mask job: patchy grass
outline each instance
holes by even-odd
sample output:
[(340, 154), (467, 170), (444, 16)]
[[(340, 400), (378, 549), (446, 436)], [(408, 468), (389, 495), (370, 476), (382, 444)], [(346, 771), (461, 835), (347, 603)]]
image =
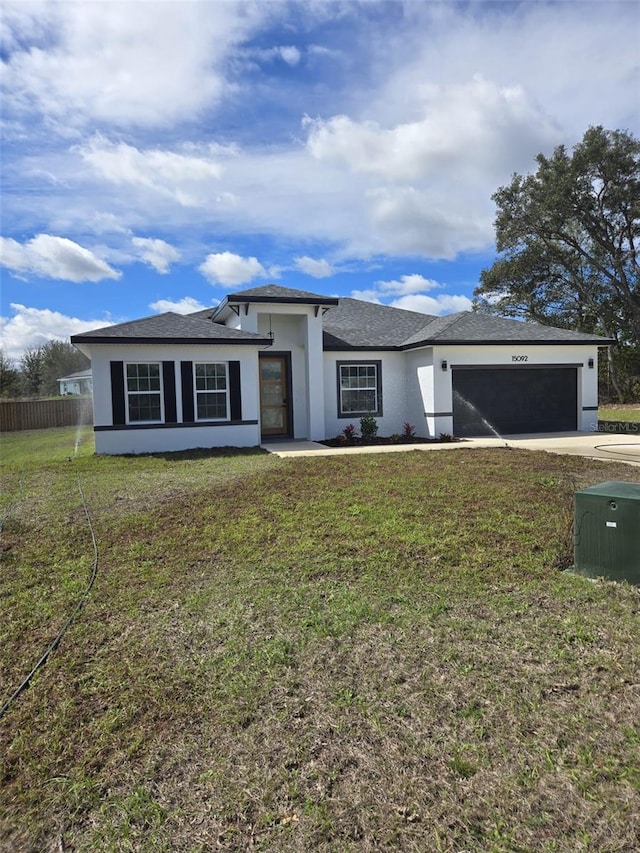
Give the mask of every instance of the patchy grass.
[(640, 596), (633, 586), (585, 580), (561, 571), (571, 564), (572, 495), (576, 488), (611, 479), (640, 482), (640, 468), (502, 448), (279, 460), (261, 453), (202, 453), (125, 458), (94, 457), (89, 446), (72, 454), (75, 433), (59, 431), (58, 446), (41, 453), (36, 433), (3, 444), (4, 522), (0, 584), (0, 700), (4, 700), (37, 659), (86, 584), (93, 553), (77, 481), (86, 497), (99, 548), (98, 577), (89, 599), (51, 659), (0, 721), (0, 850), (23, 851), (128, 851), (431, 851), (483, 853), (619, 853), (638, 849), (640, 818), (640, 729), (638, 721)]
[(598, 412), (599, 420), (633, 422), (640, 423), (640, 404), (619, 404), (615, 405), (600, 406)]

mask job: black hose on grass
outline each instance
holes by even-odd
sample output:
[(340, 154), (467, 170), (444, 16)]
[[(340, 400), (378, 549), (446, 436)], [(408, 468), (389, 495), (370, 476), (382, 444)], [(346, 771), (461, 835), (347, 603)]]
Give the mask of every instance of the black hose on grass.
[(4, 703), (0, 709), (0, 718), (4, 715), (12, 703), (28, 686), (32, 678), (45, 663), (53, 651), (58, 645), (73, 620), (82, 607), (92, 588), (97, 574), (98, 560), (98, 551), (96, 538), (81, 483), (78, 473), (78, 488), (81, 496), (83, 509), (85, 514), (91, 535), (94, 556), (92, 570), (88, 584), (70, 615), (58, 633), (29, 673), (8, 699)]
[[(602, 452), (609, 453), (613, 456), (629, 456), (623, 451), (610, 450), (610, 448), (619, 447), (627, 448), (632, 447), (640, 447), (640, 442), (630, 444), (628, 443), (621, 443), (605, 444), (595, 445), (593, 448)], [(624, 461), (636, 461), (636, 458), (629, 460)]]
[(6, 523), (15, 506), (20, 500), (22, 497), (24, 489), (24, 473), (21, 473), (18, 488), (18, 496), (12, 498), (5, 508), (4, 512), (0, 521), (0, 533), (2, 533)]

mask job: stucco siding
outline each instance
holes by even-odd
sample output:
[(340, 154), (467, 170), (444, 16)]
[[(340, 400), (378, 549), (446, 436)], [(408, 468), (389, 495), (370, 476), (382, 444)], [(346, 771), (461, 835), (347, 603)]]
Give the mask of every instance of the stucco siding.
[[(259, 443), (258, 366), (256, 348), (247, 346), (151, 345), (111, 346), (97, 344), (90, 347), (92, 364), (95, 438), (97, 453), (136, 453), (180, 450), (198, 447), (235, 446), (253, 446)], [(111, 365), (113, 361), (127, 363), (172, 362), (175, 369), (175, 393), (176, 425), (161, 424), (156, 427), (152, 424), (126, 425), (119, 427), (114, 425), (111, 381)], [(221, 422), (210, 424), (201, 423), (192, 427), (184, 424), (181, 364), (183, 362), (238, 362), (240, 366), (242, 424), (228, 424)], [(166, 408), (163, 388), (163, 410)]]
[(327, 439), (337, 436), (351, 422), (359, 429), (360, 414), (356, 414), (346, 417), (338, 417), (338, 396), (337, 363), (345, 361), (365, 363), (381, 362), (382, 415), (377, 417), (378, 435), (389, 435), (401, 433), (403, 425), (407, 418), (407, 376), (405, 366), (405, 357), (403, 353), (379, 351), (357, 351), (337, 352), (333, 351), (324, 353), (325, 432)]
[(433, 365), (433, 349), (429, 347), (420, 349), (406, 352), (407, 415), (406, 420), (415, 427), (416, 434), (425, 437), (434, 437), (434, 388)]
[(95, 442), (96, 454), (134, 454), (177, 451), (201, 448), (232, 447), (254, 447), (260, 444), (259, 425), (236, 425), (192, 427), (179, 427), (156, 429), (149, 428), (137, 430), (127, 429), (95, 432)]

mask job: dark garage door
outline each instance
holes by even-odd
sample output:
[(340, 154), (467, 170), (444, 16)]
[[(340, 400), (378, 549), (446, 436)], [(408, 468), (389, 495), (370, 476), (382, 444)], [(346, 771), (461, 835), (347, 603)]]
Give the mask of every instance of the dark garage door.
[(492, 435), (494, 430), (501, 435), (525, 433), (571, 431), (577, 429), (577, 369), (573, 367), (551, 368), (516, 367), (512, 368), (454, 368), (452, 370), (454, 432), (456, 436)]

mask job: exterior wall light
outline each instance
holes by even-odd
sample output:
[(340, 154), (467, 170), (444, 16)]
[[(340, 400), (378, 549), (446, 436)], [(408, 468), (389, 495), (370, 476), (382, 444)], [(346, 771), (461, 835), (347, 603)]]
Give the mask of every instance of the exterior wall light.
[(588, 361), (588, 367), (592, 369), (593, 367), (594, 369), (594, 360), (593, 358), (589, 358)]
[(444, 358), (441, 362), (441, 369), (444, 371), (446, 371), (448, 367), (447, 360), (445, 359)]

